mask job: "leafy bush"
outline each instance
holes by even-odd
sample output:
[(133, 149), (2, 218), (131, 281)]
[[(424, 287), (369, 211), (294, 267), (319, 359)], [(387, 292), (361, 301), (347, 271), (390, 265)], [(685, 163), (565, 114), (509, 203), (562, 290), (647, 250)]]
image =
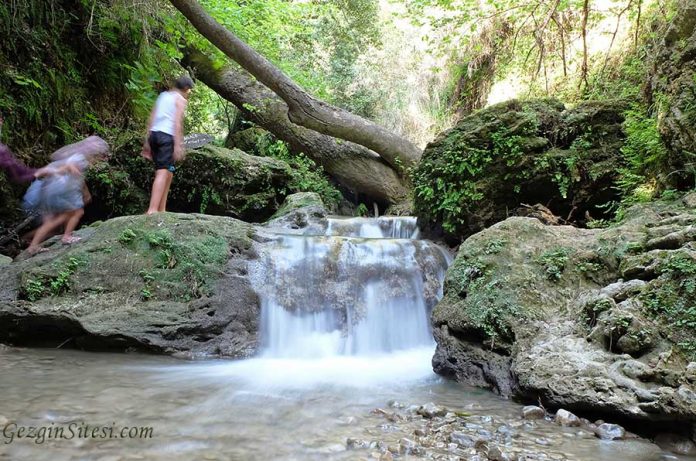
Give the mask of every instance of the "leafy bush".
[(540, 255), (537, 261), (544, 269), (544, 273), (549, 280), (554, 282), (559, 281), (568, 261), (568, 257), (570, 253), (570, 250), (566, 248), (557, 248), (545, 252)]
[(696, 259), (687, 252), (676, 252), (658, 263), (657, 271), (660, 275), (657, 280), (652, 281), (649, 287), (641, 296), (647, 313), (670, 327), (668, 331), (674, 342), (694, 357), (696, 352)]
[(339, 203), (342, 197), (341, 193), (336, 188), (328, 179), (324, 172), (322, 167), (302, 153), (295, 155), (290, 152), (286, 143), (275, 139), (269, 132), (265, 136), (258, 137), (256, 149), (259, 155), (276, 158), (289, 164), (293, 172), (293, 180), (289, 183), (290, 193), (301, 192), (314, 192), (320, 195), (325, 205), (330, 208), (335, 208)]
[(657, 120), (645, 115), (647, 111), (634, 108), (626, 113), (626, 120), (624, 124), (626, 135), (626, 141), (621, 151), (626, 161), (627, 166), (620, 169), (620, 178), (617, 185), (620, 189), (626, 203), (649, 201), (656, 197), (663, 187), (660, 175), (666, 174), (665, 167), (666, 161), (669, 154), (663, 142), (658, 129)]

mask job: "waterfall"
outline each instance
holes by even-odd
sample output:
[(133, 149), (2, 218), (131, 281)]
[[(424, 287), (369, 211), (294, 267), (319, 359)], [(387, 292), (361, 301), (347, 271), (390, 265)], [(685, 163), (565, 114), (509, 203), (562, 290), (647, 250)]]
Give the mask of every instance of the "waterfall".
[(307, 234), (286, 234), (270, 232), (260, 258), (251, 272), (253, 283), (261, 301), (261, 317), (260, 332), (262, 357), (311, 359), (341, 356), (372, 356), (432, 346), (433, 342), (429, 319), (430, 310), (442, 295), (442, 284), (450, 256), (444, 249), (428, 241), (419, 240), (415, 218), (390, 217), (386, 218), (330, 218), (320, 231), (314, 226), (302, 231)]

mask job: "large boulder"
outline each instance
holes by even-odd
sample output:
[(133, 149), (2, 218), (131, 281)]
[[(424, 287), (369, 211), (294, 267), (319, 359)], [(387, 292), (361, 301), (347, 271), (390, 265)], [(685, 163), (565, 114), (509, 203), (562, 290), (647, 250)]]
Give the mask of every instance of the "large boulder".
[(696, 0), (683, 0), (678, 3), (678, 11), (667, 24), (662, 25), (656, 35), (660, 38), (649, 42), (650, 51), (647, 55), (651, 57), (648, 68), (646, 90), (647, 100), (657, 108), (660, 133), (671, 153), (666, 159), (669, 163), (664, 169), (670, 175), (663, 180), (676, 187), (691, 187), (694, 183), (695, 170), (693, 166), (696, 147)]
[(264, 155), (260, 148), (271, 143), (273, 139), (272, 135), (267, 131), (262, 128), (255, 126), (232, 133), (225, 139), (225, 147), (231, 149), (235, 148), (254, 155)]
[[(168, 201), (168, 210), (179, 212), (190, 212), (229, 216), (249, 222), (262, 222), (270, 217), (278, 208), (285, 197), (292, 189), (290, 185), (294, 178), (291, 167), (281, 160), (250, 155), (240, 150), (205, 145), (196, 149), (188, 150), (185, 160), (176, 166)], [(117, 148), (108, 162), (94, 165), (87, 171), (86, 180), (94, 201), (86, 208), (88, 220), (105, 219), (117, 216), (141, 213), (147, 209), (154, 172), (153, 163), (139, 156), (140, 140), (127, 139), (122, 146)]]
[(307, 231), (307, 228), (311, 226), (319, 232), (325, 228), (327, 224), (327, 217), (329, 214), (319, 194), (312, 192), (303, 192), (288, 195), (280, 208), (265, 224), (267, 227), (291, 230), (300, 230)]
[(255, 257), (253, 242), (255, 231), (251, 225), (226, 217), (164, 213), (151, 216), (120, 217), (78, 231), (81, 242), (67, 247), (54, 238), (47, 245), (48, 251), (29, 258), (22, 254), (15, 263), (3, 266), (0, 281), (0, 342), (22, 345), (42, 344), (56, 346), (65, 342), (68, 346), (95, 349), (137, 349), (161, 352), (246, 357), (256, 350), (259, 309), (258, 299), (247, 277), (247, 262)]
[(638, 206), (629, 210), (627, 221), (609, 228), (595, 230), (545, 225), (533, 218), (512, 217), (466, 239), (447, 274), (443, 298), (433, 311), (432, 319), (437, 348), (433, 361), (436, 372), (510, 396), (578, 412), (653, 421), (696, 421), (696, 228), (696, 192), (682, 200)]
[(556, 100), (513, 100), (486, 108), (464, 118), (426, 147), (422, 160), (414, 172), (414, 206), (420, 225), (455, 242), (506, 218), (523, 204), (543, 203), (554, 213), (574, 222), (584, 223), (587, 219), (603, 217), (606, 211), (600, 207), (617, 198), (615, 183), (624, 160), (620, 152), (624, 138), (622, 126), (625, 104), (617, 101), (585, 102), (569, 110)]
[(293, 178), (292, 171), (286, 162), (272, 158), (253, 156), (237, 149), (227, 149), (208, 145), (196, 150), (189, 151), (186, 158), (177, 168), (170, 192), (170, 197), (173, 209), (178, 211), (195, 212), (230, 216), (250, 222), (262, 222), (272, 215), (278, 208), (288, 192), (289, 184)]

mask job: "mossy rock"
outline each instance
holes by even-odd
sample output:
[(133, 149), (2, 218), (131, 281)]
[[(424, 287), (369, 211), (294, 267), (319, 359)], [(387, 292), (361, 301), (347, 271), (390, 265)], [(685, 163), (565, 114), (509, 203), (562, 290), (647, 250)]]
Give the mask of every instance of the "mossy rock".
[(254, 230), (250, 225), (231, 218), (213, 216), (162, 213), (152, 216), (143, 215), (115, 218), (76, 232), (84, 240), (69, 246), (61, 245), (55, 237), (46, 244), (48, 251), (29, 258), (23, 255), (7, 267), (7, 274), (0, 283), (0, 341), (18, 344), (54, 343), (73, 338), (73, 346), (89, 348), (109, 348), (122, 349), (133, 347), (158, 352), (184, 352), (193, 354), (243, 356), (251, 354), (255, 348), (258, 317), (258, 300), (246, 276), (246, 261), (254, 256), (252, 245)]
[(297, 229), (304, 229), (311, 225), (315, 225), (323, 228), (326, 224), (326, 220), (328, 212), (319, 194), (312, 192), (301, 192), (287, 196), (281, 207), (265, 225), (274, 228)]
[(92, 197), (92, 201), (86, 208), (87, 215), (85, 221), (91, 221), (98, 219), (106, 219), (118, 216), (141, 214), (147, 209), (149, 202), (149, 194), (144, 185), (137, 185), (128, 172), (112, 164), (103, 162), (90, 167), (86, 175), (86, 183)]
[(432, 319), (437, 348), (433, 361), (435, 372), (475, 385), (490, 388), (508, 396), (597, 415), (655, 421), (692, 421), (696, 419), (696, 388), (685, 372), (688, 364), (696, 359), (696, 233), (691, 232), (696, 216), (689, 197), (640, 205), (629, 209), (625, 221), (602, 230), (546, 225), (533, 218), (511, 217), (465, 239), (446, 275), (443, 298), (433, 310)]
[(235, 148), (253, 155), (263, 155), (259, 148), (259, 147), (268, 142), (272, 135), (267, 131), (259, 127), (253, 127), (238, 131), (229, 135), (225, 141), (225, 147), (231, 149)]
[(273, 158), (252, 156), (237, 149), (229, 149), (212, 146), (206, 146), (197, 150), (189, 151), (185, 160), (177, 167), (172, 184), (170, 194), (172, 209), (187, 212), (204, 212), (210, 214), (231, 216), (250, 222), (261, 222), (269, 218), (278, 208), (287, 194), (288, 186), (292, 179), (292, 169), (284, 162)]
[(486, 108), (464, 118), (453, 128), (443, 133), (426, 147), (422, 160), (414, 172), (414, 208), (422, 226), (454, 243), (505, 218), (522, 204), (544, 203), (553, 213), (582, 224), (589, 214), (593, 218), (603, 217), (606, 211), (600, 207), (618, 196), (615, 187), (618, 176), (617, 169), (624, 164), (620, 151), (624, 137), (622, 126), (626, 105), (621, 101), (585, 102), (568, 110), (557, 100), (539, 100), (523, 101), (513, 100)]

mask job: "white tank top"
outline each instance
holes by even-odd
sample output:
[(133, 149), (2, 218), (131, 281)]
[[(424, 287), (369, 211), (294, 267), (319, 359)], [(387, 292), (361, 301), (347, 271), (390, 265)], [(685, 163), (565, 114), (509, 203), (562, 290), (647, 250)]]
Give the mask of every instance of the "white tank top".
[(177, 91), (165, 91), (160, 94), (155, 105), (155, 114), (151, 130), (166, 133), (173, 136), (175, 135), (175, 126), (176, 104), (179, 99), (184, 99)]

